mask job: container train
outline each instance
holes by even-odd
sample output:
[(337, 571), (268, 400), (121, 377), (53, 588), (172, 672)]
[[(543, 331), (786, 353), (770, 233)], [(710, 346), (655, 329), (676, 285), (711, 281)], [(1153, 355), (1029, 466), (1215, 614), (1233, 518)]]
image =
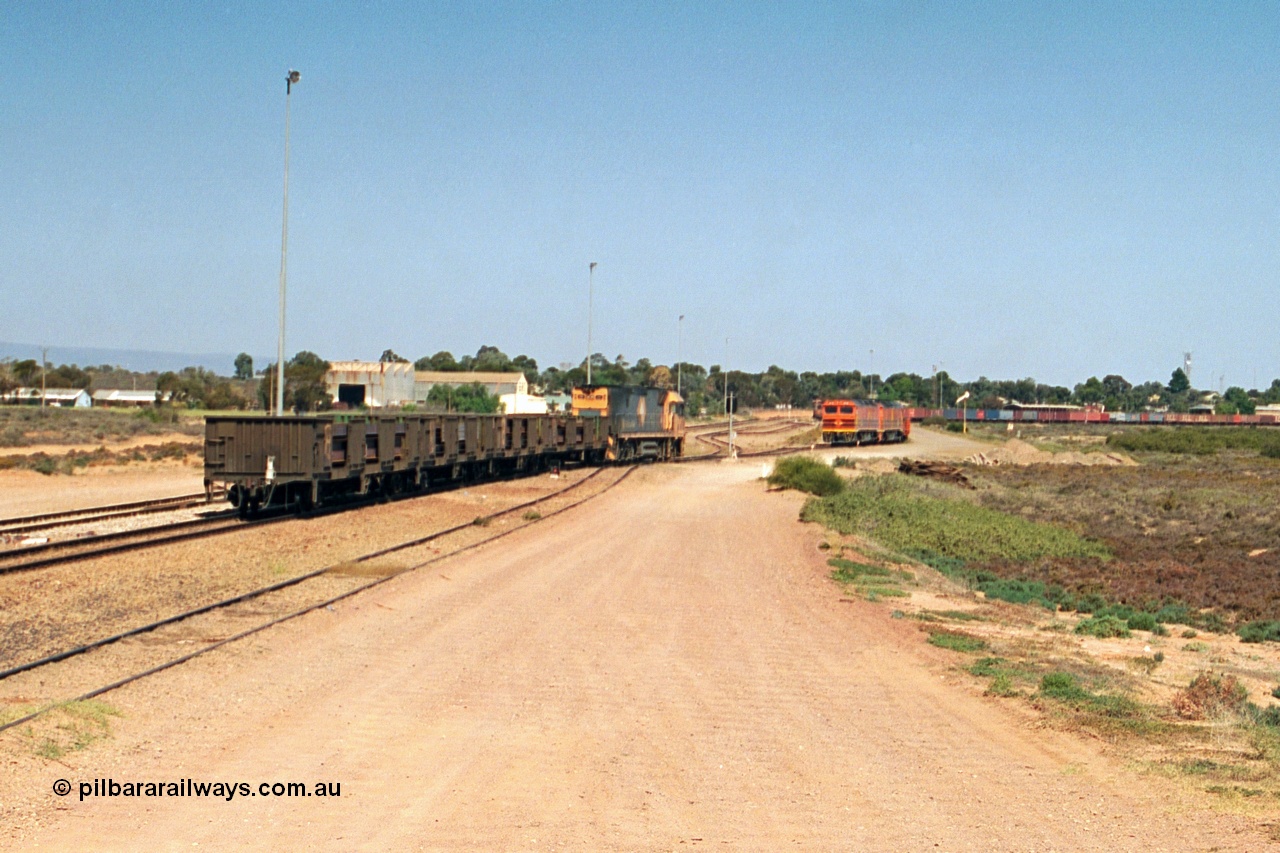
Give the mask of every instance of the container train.
[(1106, 411), (1097, 407), (1056, 407), (1048, 405), (1034, 408), (994, 409), (943, 409), (915, 408), (909, 409), (911, 419), (917, 421), (932, 417), (940, 417), (952, 422), (962, 420), (986, 422), (1029, 423), (1078, 423), (1101, 424), (1254, 426), (1265, 425), (1280, 425), (1280, 418), (1273, 414), (1225, 415), (1195, 413), (1149, 412), (1131, 413)]
[(911, 427), (910, 410), (900, 406), (853, 400), (820, 400), (815, 403), (814, 418), (820, 421), (822, 441), (828, 444), (842, 444), (895, 443), (908, 441)]
[(224, 486), (229, 501), (246, 517), (270, 505), (304, 511), (342, 496), (386, 496), (425, 489), (437, 484), (534, 472), (566, 464), (669, 459), (682, 453), (685, 429), (682, 397), (664, 389), (595, 386), (574, 390), (574, 408), (568, 413), (507, 415), (499, 414), (340, 413), (297, 416), (213, 416), (206, 418), (204, 483), (207, 492)]

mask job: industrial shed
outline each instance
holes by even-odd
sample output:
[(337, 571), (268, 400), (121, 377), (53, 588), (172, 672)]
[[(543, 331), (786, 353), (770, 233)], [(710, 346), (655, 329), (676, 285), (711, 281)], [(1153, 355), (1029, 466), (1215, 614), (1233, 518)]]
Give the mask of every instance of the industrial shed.
[[(143, 407), (154, 406), (157, 401), (157, 391), (151, 390), (100, 389), (93, 392), (92, 397), (94, 405), (109, 407)], [(171, 395), (166, 392), (161, 395), (161, 402), (168, 401)]]
[(466, 372), (444, 371), (418, 371), (414, 374), (413, 401), (424, 404), (432, 388), (438, 385), (456, 387), (464, 385), (481, 384), (489, 394), (500, 397), (509, 394), (527, 396), (529, 392), (528, 381), (522, 372)]
[(413, 366), (409, 363), (387, 362), (341, 361), (332, 363), (330, 370), (325, 374), (326, 392), (334, 404), (344, 404), (352, 408), (364, 407), (373, 408), (397, 407), (414, 401), (415, 386)]
[(21, 387), (3, 396), (3, 401), (10, 404), (31, 405), (41, 406), (42, 398), (45, 405), (49, 406), (73, 408), (87, 408), (92, 406), (92, 399), (88, 391), (81, 389), (60, 389), (50, 388), (44, 391), (36, 387)]

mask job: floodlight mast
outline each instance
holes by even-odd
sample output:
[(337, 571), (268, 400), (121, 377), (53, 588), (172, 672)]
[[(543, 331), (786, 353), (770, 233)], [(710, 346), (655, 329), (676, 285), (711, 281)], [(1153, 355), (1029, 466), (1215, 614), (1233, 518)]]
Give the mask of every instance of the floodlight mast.
[(586, 384), (590, 387), (592, 373), (591, 369), (592, 355), (592, 325), (593, 303), (593, 277), (597, 262), (589, 262), (589, 291), (588, 314), (588, 346), (586, 380)]
[(279, 289), (279, 326), (277, 360), (277, 376), (275, 400), (276, 416), (283, 416), (284, 386), (284, 366), (286, 298), (287, 257), (288, 201), (288, 181), (290, 126), (290, 97), (292, 85), (300, 82), (300, 72), (290, 69), (286, 78), (286, 111), (284, 165), (283, 196), (282, 247)]

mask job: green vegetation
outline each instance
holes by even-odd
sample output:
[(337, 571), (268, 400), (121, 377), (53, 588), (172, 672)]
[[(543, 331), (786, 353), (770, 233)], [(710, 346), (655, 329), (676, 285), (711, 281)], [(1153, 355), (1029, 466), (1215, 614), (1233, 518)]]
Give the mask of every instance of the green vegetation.
[(1227, 450), (1252, 450), (1274, 458), (1280, 455), (1280, 431), (1264, 428), (1226, 428), (1201, 426), (1137, 428), (1114, 432), (1106, 437), (1107, 446), (1127, 451), (1198, 455), (1211, 455)]
[(1076, 626), (1075, 633), (1100, 638), (1127, 638), (1131, 636), (1130, 628), (1126, 621), (1115, 616), (1107, 615), (1100, 616), (1094, 615), (1083, 620)]
[(984, 640), (966, 634), (946, 631), (930, 631), (928, 642), (932, 645), (958, 652), (973, 654), (986, 650), (989, 646)]
[(891, 549), (907, 553), (924, 550), (943, 557), (963, 561), (997, 559), (1023, 561), (1046, 557), (1086, 557), (1105, 559), (1111, 556), (1106, 548), (1063, 528), (1031, 521), (933, 491), (940, 487), (898, 477), (865, 477), (847, 484), (842, 493), (807, 502), (801, 513), (802, 520), (819, 522), (841, 533), (866, 536)]
[[(69, 753), (80, 750), (110, 735), (110, 717), (121, 717), (121, 711), (97, 699), (72, 702), (51, 708), (32, 726), (22, 730), (36, 756), (56, 761)], [(32, 709), (23, 709), (23, 713), (29, 713)]]
[(1143, 714), (1143, 709), (1140, 704), (1126, 697), (1110, 694), (1092, 692), (1081, 685), (1076, 676), (1070, 673), (1058, 671), (1044, 675), (1041, 680), (1038, 695), (1043, 698), (1053, 699), (1077, 710), (1089, 712), (1112, 718), (1131, 718)]
[(445, 411), (487, 414), (495, 413), (499, 410), (500, 402), (497, 395), (490, 394), (480, 382), (467, 385), (453, 386), (438, 384), (431, 387), (427, 397), (427, 403), (431, 406)]
[(776, 488), (796, 490), (819, 496), (830, 496), (839, 494), (845, 487), (845, 480), (825, 463), (811, 457), (801, 456), (792, 456), (780, 459), (767, 479), (769, 485)]
[(1272, 620), (1259, 620), (1244, 624), (1237, 629), (1237, 633), (1243, 643), (1256, 643), (1268, 641), (1280, 641), (1280, 621)]
[(180, 432), (194, 437), (203, 435), (204, 427), (202, 422), (180, 418), (169, 409), (143, 409), (139, 410), (50, 408), (43, 410), (34, 406), (0, 407), (0, 447), (17, 448), (40, 445), (94, 444), (129, 440), (134, 438)]

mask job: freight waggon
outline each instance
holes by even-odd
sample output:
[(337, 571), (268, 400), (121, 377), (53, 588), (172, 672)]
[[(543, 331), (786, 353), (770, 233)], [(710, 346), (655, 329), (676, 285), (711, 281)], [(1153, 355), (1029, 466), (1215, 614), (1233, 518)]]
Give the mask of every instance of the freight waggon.
[(887, 405), (875, 402), (852, 400), (822, 400), (815, 403), (814, 418), (820, 420), (822, 441), (829, 444), (844, 444), (895, 443), (904, 442), (909, 438), (911, 424), (910, 409), (897, 405)]
[(933, 417), (953, 421), (993, 421), (1017, 423), (1127, 424), (1132, 425), (1279, 426), (1280, 418), (1269, 413), (1251, 415), (1156, 412), (1109, 412), (1098, 406), (1067, 406), (1041, 405), (999, 409), (913, 408), (909, 410), (911, 419), (917, 421)]
[(638, 389), (655, 392), (660, 403), (656, 420), (648, 416), (649, 395), (623, 394), (613, 398), (621, 412), (606, 407), (579, 414), (343, 413), (291, 416), (211, 416), (205, 419), (205, 491), (224, 486), (229, 502), (247, 516), (269, 506), (307, 510), (342, 496), (387, 496), (424, 490), (434, 485), (529, 473), (569, 464), (668, 458), (681, 450), (684, 430), (682, 402), (677, 395), (657, 389)]

